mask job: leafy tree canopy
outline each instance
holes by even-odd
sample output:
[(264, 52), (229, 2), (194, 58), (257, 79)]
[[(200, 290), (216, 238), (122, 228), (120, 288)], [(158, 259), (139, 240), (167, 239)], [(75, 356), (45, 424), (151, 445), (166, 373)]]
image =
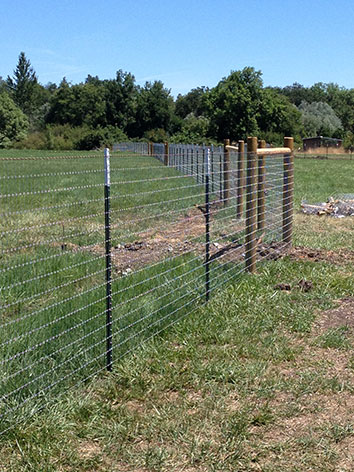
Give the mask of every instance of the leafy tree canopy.
[(342, 123), (333, 110), (326, 102), (316, 102), (308, 103), (304, 101), (298, 106), (301, 113), (301, 117), (305, 132), (306, 137), (322, 135), (331, 137), (336, 135), (342, 127)]
[(186, 117), (192, 113), (196, 116), (200, 116), (204, 113), (206, 109), (205, 102), (205, 98), (209, 89), (203, 86), (191, 90), (190, 92), (185, 95), (178, 95), (175, 106), (175, 111), (176, 115), (182, 118)]
[(259, 130), (257, 120), (260, 106), (262, 85), (261, 72), (250, 67), (246, 67), (241, 71), (234, 71), (227, 77), (221, 80), (216, 87), (210, 90), (206, 98), (207, 115), (210, 119), (210, 132), (218, 141), (222, 141), (226, 136), (233, 140), (244, 138), (249, 134), (256, 134)]
[(146, 82), (145, 86), (138, 89), (136, 114), (135, 121), (128, 129), (128, 134), (140, 137), (147, 131), (155, 129), (163, 129), (167, 132), (170, 132), (173, 120), (174, 106), (174, 102), (169, 89), (166, 89), (161, 81), (152, 82)]

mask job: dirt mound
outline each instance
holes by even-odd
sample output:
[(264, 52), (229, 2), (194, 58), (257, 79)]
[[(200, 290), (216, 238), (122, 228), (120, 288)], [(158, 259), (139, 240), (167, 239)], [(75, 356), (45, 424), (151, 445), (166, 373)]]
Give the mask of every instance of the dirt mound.
[(321, 314), (321, 318), (318, 323), (318, 328), (325, 330), (344, 326), (349, 327), (352, 331), (354, 328), (354, 297), (348, 297), (342, 299), (338, 301), (339, 306), (333, 309), (325, 311)]
[(320, 262), (328, 262), (339, 265), (354, 262), (354, 251), (347, 250), (343, 249), (335, 251), (330, 250), (314, 249), (309, 248), (305, 247), (293, 247), (290, 252), (290, 258), (293, 260), (307, 261)]

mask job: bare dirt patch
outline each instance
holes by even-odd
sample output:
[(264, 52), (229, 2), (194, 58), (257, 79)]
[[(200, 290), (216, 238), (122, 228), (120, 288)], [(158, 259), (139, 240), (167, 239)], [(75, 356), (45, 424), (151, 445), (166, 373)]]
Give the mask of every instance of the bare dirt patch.
[(302, 435), (309, 429), (313, 431), (324, 427), (328, 425), (352, 423), (354, 411), (354, 397), (349, 393), (339, 393), (335, 395), (312, 394), (304, 395), (301, 400), (301, 411), (299, 415), (294, 416), (287, 418), (282, 418), (269, 428), (267, 432), (263, 432), (264, 442), (272, 442), (283, 441), (289, 439), (293, 439)]
[(90, 459), (102, 453), (101, 447), (99, 443), (94, 441), (84, 440), (84, 441), (80, 443), (77, 449), (78, 455), (79, 453), (80, 458), (89, 459)]
[(351, 331), (354, 330), (354, 297), (349, 297), (341, 299), (337, 302), (339, 305), (338, 307), (322, 312), (316, 324), (316, 328), (324, 331), (328, 329), (340, 327), (344, 326), (349, 327)]
[[(165, 228), (160, 228), (140, 233), (135, 241), (118, 244), (112, 248), (112, 263), (115, 270), (118, 274), (126, 275), (133, 271), (171, 258), (176, 256), (190, 253), (203, 258), (205, 253), (205, 221), (203, 213), (197, 208), (195, 208), (172, 224), (167, 224)], [(216, 222), (215, 227), (211, 232), (210, 255), (210, 261), (219, 260), (226, 262), (235, 262), (239, 263), (244, 261), (245, 245), (238, 238), (244, 229), (245, 221), (233, 219), (229, 222), (227, 228), (228, 234), (224, 234), (223, 227)], [(283, 256), (286, 251), (284, 244), (276, 242), (263, 244), (263, 234), (257, 242), (257, 259), (276, 260)], [(85, 251), (104, 256), (105, 251), (104, 245), (100, 244), (88, 246), (79, 246), (68, 242), (62, 250), (69, 250), (74, 252)], [(235, 239), (231, 238), (234, 233)]]
[(324, 262), (329, 262), (338, 265), (354, 262), (354, 251), (343, 249), (335, 250), (337, 251), (318, 249), (313, 249), (301, 246), (292, 248), (289, 255), (292, 260), (301, 261)]

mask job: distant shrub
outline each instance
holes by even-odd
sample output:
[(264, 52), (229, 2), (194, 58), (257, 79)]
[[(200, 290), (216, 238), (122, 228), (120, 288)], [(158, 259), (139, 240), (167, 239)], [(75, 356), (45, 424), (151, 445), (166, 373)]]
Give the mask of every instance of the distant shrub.
[(95, 129), (88, 130), (75, 144), (75, 148), (79, 150), (89, 150), (102, 147), (107, 146), (111, 147), (115, 142), (123, 141), (127, 141), (128, 137), (124, 133), (123, 131), (118, 128), (111, 126), (107, 126), (109, 127), (101, 128), (99, 127)]
[(145, 132), (143, 136), (144, 140), (152, 142), (157, 143), (165, 142), (169, 140), (169, 137), (167, 133), (164, 129), (160, 128), (155, 128), (157, 129), (152, 129)]
[(15, 147), (21, 149), (38, 149), (61, 150), (89, 150), (102, 147), (106, 145), (110, 146), (115, 142), (128, 140), (127, 136), (119, 129), (112, 126), (101, 128), (92, 129), (87, 126), (77, 127), (72, 127), (67, 124), (62, 125), (48, 125), (44, 130), (31, 133), (24, 139), (16, 143)]
[(28, 119), (20, 109), (9, 96), (6, 92), (0, 92), (0, 148), (6, 148), (11, 147), (14, 143), (26, 137), (28, 126)]
[(17, 142), (13, 143), (13, 147), (17, 149), (47, 149), (45, 136), (43, 132), (32, 132), (25, 138)]

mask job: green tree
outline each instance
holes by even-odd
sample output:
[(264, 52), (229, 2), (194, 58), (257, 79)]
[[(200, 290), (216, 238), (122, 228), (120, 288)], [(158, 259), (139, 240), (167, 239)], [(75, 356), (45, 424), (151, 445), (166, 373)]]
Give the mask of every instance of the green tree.
[(304, 101), (308, 102), (312, 100), (310, 96), (311, 93), (310, 89), (305, 87), (297, 82), (296, 82), (291, 85), (283, 88), (277, 87), (271, 88), (281, 94), (286, 96), (292, 104), (298, 106)]
[(267, 88), (262, 91), (262, 100), (261, 98), (258, 120), (258, 125), (261, 132), (278, 134), (281, 142), (284, 136), (290, 136), (299, 137), (303, 130), (301, 122), (301, 112), (290, 102), (288, 98), (276, 92), (274, 89)]
[(250, 67), (246, 67), (241, 71), (234, 71), (228, 77), (221, 80), (216, 87), (210, 90), (206, 97), (206, 101), (207, 115), (210, 120), (210, 135), (220, 141), (227, 137), (235, 140), (244, 138), (249, 134), (256, 134), (259, 130), (257, 121), (262, 97), (262, 85), (261, 72)]
[(13, 142), (18, 141), (26, 137), (28, 126), (28, 120), (24, 113), (20, 109), (6, 92), (2, 91), (0, 94), (0, 148), (6, 148), (11, 146)]
[(311, 102), (313, 103), (302, 102), (299, 107), (302, 116), (301, 117), (305, 132), (306, 137), (322, 135), (332, 137), (341, 132), (342, 125), (340, 120), (337, 116), (332, 108), (326, 102)]
[(1, 76), (0, 77), (0, 92), (5, 91), (7, 90), (7, 86), (6, 81), (5, 82)]
[(106, 124), (105, 97), (105, 92), (103, 87), (99, 87), (90, 82), (79, 84), (72, 86), (64, 78), (55, 92), (52, 97), (50, 107), (47, 118), (48, 123), (66, 124), (67, 123), (76, 126), (86, 125), (92, 127)]
[(47, 123), (67, 124), (73, 124), (75, 117), (75, 113), (74, 94), (72, 89), (67, 81), (65, 76), (60, 83), (59, 86), (53, 95), (51, 100), (50, 107), (47, 118)]
[(345, 134), (343, 142), (343, 146), (352, 153), (354, 150), (354, 133), (349, 131)]
[(38, 105), (38, 80), (35, 72), (31, 65), (30, 61), (26, 58), (25, 53), (21, 51), (16, 68), (14, 71), (13, 77), (8, 76), (6, 81), (9, 92), (14, 101), (20, 108), (23, 112), (30, 116)]
[(178, 117), (184, 118), (193, 113), (194, 116), (200, 116), (206, 111), (205, 100), (206, 95), (209, 90), (207, 87), (202, 86), (191, 90), (190, 92), (185, 95), (178, 94), (175, 105), (175, 112)]
[(109, 80), (105, 82), (106, 117), (108, 124), (119, 127), (120, 129), (125, 130), (135, 122), (135, 118), (137, 103), (138, 90), (135, 84), (135, 77), (131, 74), (121, 70), (117, 71), (115, 80)]
[(210, 125), (209, 119), (204, 116), (196, 116), (191, 112), (184, 120), (180, 131), (170, 138), (173, 142), (201, 144), (208, 141), (207, 136)]
[(170, 90), (166, 89), (161, 81), (156, 81), (152, 83), (147, 81), (143, 88), (139, 88), (139, 92), (137, 98), (137, 105), (135, 121), (128, 128), (128, 135), (141, 137), (148, 131), (158, 129), (162, 129), (169, 133), (173, 124), (174, 106), (173, 98), (170, 94)]

